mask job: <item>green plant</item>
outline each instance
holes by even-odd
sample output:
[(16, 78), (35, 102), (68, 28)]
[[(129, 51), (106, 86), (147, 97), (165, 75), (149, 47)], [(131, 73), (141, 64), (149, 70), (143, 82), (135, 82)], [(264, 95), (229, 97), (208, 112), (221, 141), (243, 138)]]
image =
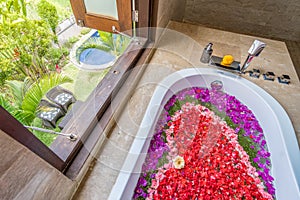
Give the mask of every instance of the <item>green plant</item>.
[(117, 35), (107, 32), (102, 31), (98, 31), (99, 35), (99, 37), (91, 37), (76, 50), (76, 57), (79, 61), (79, 57), (82, 52), (86, 49), (90, 48), (94, 48), (109, 52), (116, 56), (118, 56), (124, 52), (128, 45), (130, 41), (128, 38), (124, 37), (121, 35)]
[(68, 48), (64, 47), (61, 48), (61, 49), (64, 56), (68, 56), (70, 52)]
[[(0, 71), (0, 88), (5, 82), (6, 79), (7, 81), (7, 74), (4, 72)], [(1, 94), (3, 92), (1, 91), (0, 91)]]
[(7, 101), (5, 95), (1, 94), (0, 97), (0, 105), (6, 110), (10, 113), (13, 113), (14, 109), (14, 108), (8, 100)]
[(17, 20), (21, 17), (26, 17), (27, 15), (27, 10), (26, 8), (27, 4), (25, 0), (0, 0), (0, 19), (2, 24), (11, 23), (16, 20)]
[(34, 76), (40, 76), (42, 72), (47, 72), (47, 69), (43, 68), (44, 64), (39, 70), (39, 60), (44, 60), (40, 58), (43, 57), (48, 50), (51, 45), (51, 42), (53, 38), (53, 33), (49, 30), (47, 25), (45, 22), (37, 20), (32, 20), (25, 18), (19, 18), (22, 20), (14, 21), (10, 24), (7, 19), (6, 23), (0, 24), (0, 63), (1, 81), (2, 85), (6, 80), (16, 79), (19, 80), (23, 80), (27, 76), (33, 77)]
[[(103, 44), (104, 45), (108, 47), (113, 51), (115, 51), (115, 47), (114, 42), (113, 34), (109, 32), (99, 31), (98, 30), (100, 42), (101, 41)], [(91, 39), (93, 39), (92, 37)]]
[(69, 49), (71, 49), (74, 43), (75, 43), (80, 39), (78, 37), (74, 36), (72, 37), (71, 37), (67, 40), (69, 41), (66, 41), (63, 45), (63, 47), (65, 47)]
[(80, 48), (81, 50), (81, 52), (85, 50), (85, 49), (92, 48), (101, 49), (99, 50), (108, 51), (106, 52), (110, 51), (110, 48), (100, 43), (94, 42), (96, 43), (90, 42), (88, 43), (83, 44)]
[[(37, 118), (36, 115), (37, 108), (40, 101), (46, 93), (47, 91), (56, 86), (65, 83), (72, 82), (71, 78), (55, 73), (50, 73), (45, 75), (38, 80), (33, 82), (29, 77), (24, 80), (24, 82), (18, 81), (7, 81), (5, 86), (9, 89), (9, 93), (5, 95), (3, 94), (0, 95), (0, 105), (5, 109), (18, 120), (21, 124), (31, 126), (42, 127), (42, 123), (41, 119)], [(52, 134), (49, 134), (37, 131), (33, 131), (34, 135), (39, 138), (42, 142), (48, 146), (52, 143), (56, 136)], [(60, 131), (57, 127), (54, 131)], [(11, 97), (10, 101), (7, 97)]]
[(32, 56), (32, 61), (30, 66), (19, 67), (19, 71), (23, 73), (24, 75), (29, 77), (33, 80), (36, 81), (41, 77), (50, 72), (47, 66), (46, 61), (44, 58), (41, 58), (35, 55)]
[(48, 91), (52, 88), (58, 85), (65, 83), (71, 82), (73, 81), (69, 77), (65, 76), (53, 72), (44, 75), (37, 80), (33, 80), (29, 78), (25, 78), (24, 82), (18, 81), (7, 81), (6, 86), (10, 92), (8, 95), (12, 97), (10, 101), (4, 99), (8, 99), (2, 96), (2, 103), (5, 107), (9, 108), (9, 112), (17, 119), (22, 123), (27, 125), (31, 124), (34, 119), (37, 108), (40, 101), (46, 93)]
[[(43, 132), (35, 130), (32, 130), (33, 134), (41, 141), (47, 146), (49, 147), (55, 139), (57, 136), (58, 135)], [(32, 123), (32, 126), (37, 127), (42, 127), (42, 120), (39, 118), (35, 118)], [(59, 132), (58, 128), (57, 128), (53, 130), (55, 130), (55, 131)]]
[(89, 28), (83, 28), (80, 32), (81, 35), (85, 35), (91, 31), (91, 29)]
[(30, 78), (26, 78), (22, 83), (22, 81), (14, 80), (10, 80), (6, 81), (5, 85), (8, 89), (9, 91), (10, 100), (15, 107), (20, 108), (21, 108), (22, 102), (26, 92), (30, 87), (32, 83), (32, 81)]
[(65, 47), (55, 48), (57, 47), (51, 47), (45, 56), (45, 58), (48, 62), (47, 63), (48, 70), (49, 69), (52, 71), (54, 71), (56, 65), (63, 66), (65, 62), (66, 60), (67, 62), (67, 57), (69, 54), (69, 49)]
[(59, 21), (63, 21), (65, 19), (71, 16), (72, 15), (71, 4), (70, 6), (70, 1), (62, 0), (48, 0), (48, 2), (52, 3), (56, 7), (59, 19)]
[(52, 88), (63, 83), (72, 82), (72, 81), (73, 80), (68, 77), (55, 73), (49, 73), (40, 78), (39, 80), (33, 83), (26, 93), (22, 102), (22, 109), (32, 113), (32, 116), (34, 116), (37, 107), (39, 103), (42, 98), (46, 93), (48, 91)]
[(11, 114), (15, 118), (21, 123), (25, 125), (29, 125), (30, 123), (30, 113), (27, 112), (23, 110), (17, 108), (12, 105), (7, 99), (4, 95), (0, 95), (0, 106), (1, 106)]
[(104, 45), (110, 48), (110, 50), (114, 55), (118, 56), (124, 52), (128, 45), (130, 41), (129, 39), (121, 35), (115, 34), (110, 33), (102, 31), (98, 31), (100, 40), (103, 44)]
[(73, 44), (77, 42), (78, 40), (79, 42), (79, 38), (75, 36), (73, 36), (69, 38), (68, 41), (70, 44)]
[(40, 1), (37, 6), (37, 10), (39, 15), (43, 20), (47, 21), (53, 32), (54, 34), (55, 32), (55, 30), (58, 24), (58, 19), (59, 19), (56, 8), (53, 4), (48, 2), (49, 1), (44, 0), (40, 0)]
[(51, 47), (45, 56), (48, 61), (49, 61), (48, 65), (52, 67), (56, 66), (54, 65), (58, 63), (59, 63), (60, 59), (64, 56), (63, 52), (61, 48), (56, 48), (52, 47), (52, 49)]

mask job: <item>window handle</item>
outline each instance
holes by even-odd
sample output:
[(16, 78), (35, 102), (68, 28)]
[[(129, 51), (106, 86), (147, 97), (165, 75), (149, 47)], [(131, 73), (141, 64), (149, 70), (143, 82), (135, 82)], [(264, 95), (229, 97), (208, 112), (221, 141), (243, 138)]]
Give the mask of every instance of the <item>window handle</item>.
[(74, 133), (68, 134), (56, 132), (52, 130), (40, 128), (39, 127), (27, 126), (24, 125), (25, 128), (26, 126), (26, 128), (35, 130), (47, 133), (59, 135), (66, 137), (70, 140), (73, 141), (77, 140), (77, 135), (73, 134)]
[(134, 38), (130, 36), (117, 30), (115, 26), (112, 26), (112, 31), (115, 33), (117, 33), (121, 35), (130, 39)]

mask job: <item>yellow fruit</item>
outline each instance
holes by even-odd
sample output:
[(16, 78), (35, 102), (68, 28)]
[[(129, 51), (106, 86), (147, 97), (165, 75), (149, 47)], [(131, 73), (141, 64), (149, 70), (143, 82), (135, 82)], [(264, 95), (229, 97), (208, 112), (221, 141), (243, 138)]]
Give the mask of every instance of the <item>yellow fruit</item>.
[(233, 56), (231, 55), (225, 55), (222, 60), (221, 65), (228, 66), (230, 66), (234, 60)]

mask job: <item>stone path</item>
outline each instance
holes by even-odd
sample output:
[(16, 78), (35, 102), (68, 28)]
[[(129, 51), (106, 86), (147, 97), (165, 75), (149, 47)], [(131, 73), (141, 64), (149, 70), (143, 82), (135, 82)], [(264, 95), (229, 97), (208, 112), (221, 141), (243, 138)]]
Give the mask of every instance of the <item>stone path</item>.
[(79, 36), (82, 29), (84, 29), (84, 27), (82, 27), (78, 26), (75, 22), (74, 24), (68, 27), (63, 31), (59, 34), (57, 35), (60, 46), (61, 45), (66, 42), (67, 42), (69, 38)]

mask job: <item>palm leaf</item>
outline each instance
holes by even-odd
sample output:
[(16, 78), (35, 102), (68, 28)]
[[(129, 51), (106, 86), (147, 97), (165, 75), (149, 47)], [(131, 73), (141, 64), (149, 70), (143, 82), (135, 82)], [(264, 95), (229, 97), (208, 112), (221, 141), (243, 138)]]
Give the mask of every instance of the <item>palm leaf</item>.
[(45, 75), (37, 81), (33, 83), (29, 89), (27, 91), (24, 97), (22, 104), (22, 110), (26, 111), (34, 116), (39, 103), (43, 96), (52, 88), (61, 84), (69, 82), (73, 82), (72, 81), (69, 77), (60, 75), (61, 74), (54, 73), (50, 73)]
[(112, 49), (114, 49), (114, 43), (113, 34), (108, 32), (100, 31), (98, 31), (100, 38), (100, 39), (104, 44), (108, 46)]
[(1, 106), (10, 113), (12, 114), (15, 109), (5, 98), (3, 95), (0, 95), (0, 106)]
[(33, 117), (32, 113), (22, 110), (15, 110), (12, 114), (18, 121), (24, 125), (30, 125), (34, 118), (34, 115)]
[(16, 107), (20, 108), (22, 104), (23, 98), (25, 94), (24, 87), (24, 82), (23, 82), (16, 80), (7, 80), (5, 84), (9, 89)]
[(22, 104), (22, 110), (26, 111), (30, 113), (31, 113), (32, 117), (34, 117), (34, 114), (37, 107), (39, 103), (43, 96), (42, 90), (41, 89), (38, 84), (38, 82), (36, 82), (32, 84), (32, 85), (25, 95)]
[(73, 80), (67, 76), (64, 76), (60, 74), (56, 73), (48, 73), (50, 74), (46, 74), (43, 78), (40, 79), (39, 84), (42, 91), (45, 94), (52, 88), (58, 85), (65, 83), (72, 82)]
[(13, 55), (13, 51), (8, 49), (1, 49), (0, 55), (2, 58), (9, 59), (13, 59), (14, 58)]
[(15, 118), (20, 122), (23, 124), (28, 125), (29, 125), (32, 120), (33, 120), (31, 114), (32, 113), (29, 113), (11, 105), (5, 98), (3, 95), (0, 95), (0, 106), (1, 106), (7, 111)]
[(32, 79), (29, 77), (27, 77), (24, 79), (24, 83), (23, 88), (25, 94), (33, 83)]
[(26, 1), (24, 0), (20, 0), (21, 7), (22, 11), (22, 14), (25, 16), (27, 16)]

